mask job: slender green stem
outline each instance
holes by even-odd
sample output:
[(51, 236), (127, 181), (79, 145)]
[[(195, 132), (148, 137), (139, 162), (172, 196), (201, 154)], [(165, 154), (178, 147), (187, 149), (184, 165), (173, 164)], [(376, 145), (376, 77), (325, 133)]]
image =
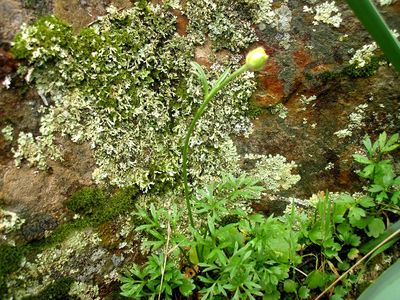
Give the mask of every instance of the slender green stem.
[(204, 95), (204, 101), (200, 107), (195, 114), (187, 132), (184, 142), (183, 152), (182, 156), (183, 158), (182, 167), (182, 171), (184, 186), (184, 194), (188, 213), (190, 225), (195, 228), (190, 202), (190, 196), (188, 184), (187, 167), (188, 155), (190, 138), (195, 128), (197, 122), (204, 113), (207, 106), (211, 99), (231, 81), (237, 77), (244, 72), (248, 70), (248, 66), (244, 65), (234, 72), (218, 85), (213, 87), (211, 91), (206, 95)]
[(400, 43), (394, 36), (391, 32), (388, 26), (371, 0), (347, 0), (348, 4), (354, 12), (355, 14), (377, 43), (384, 53), (389, 60), (393, 65), (398, 72), (400, 72)]

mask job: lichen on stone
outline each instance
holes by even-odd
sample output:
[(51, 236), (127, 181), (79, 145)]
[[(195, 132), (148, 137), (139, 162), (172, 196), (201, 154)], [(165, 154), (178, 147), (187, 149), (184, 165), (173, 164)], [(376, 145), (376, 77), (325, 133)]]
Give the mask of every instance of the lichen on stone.
[(315, 95), (312, 95), (308, 97), (304, 96), (306, 95), (301, 95), (300, 100), (302, 104), (306, 106), (312, 103), (314, 104), (312, 105), (314, 105), (317, 98)]
[(289, 1), (281, 1), (280, 6), (276, 8), (273, 7), (274, 0), (242, 0), (238, 1), (230, 0), (229, 1), (221, 0), (214, 1), (208, 0), (188, 0), (186, 12), (189, 20), (189, 25), (188, 30), (191, 38), (197, 42), (204, 42), (207, 36), (211, 39), (215, 51), (224, 48), (236, 52), (245, 48), (258, 39), (252, 25), (257, 23), (261, 29), (267, 26), (275, 27), (283, 34), (282, 45), (287, 45), (291, 37), (286, 33), (290, 30), (291, 12), (286, 3)]
[(349, 61), (349, 63), (358, 69), (359, 68), (365, 67), (366, 63), (367, 65), (375, 55), (374, 52), (375, 52), (377, 48), (377, 44), (374, 42), (363, 46), (359, 49), (355, 51), (354, 55), (352, 57)]
[(20, 218), (15, 212), (0, 209), (0, 233), (9, 233), (16, 230), (20, 229), (23, 224), (25, 220)]
[(2, 128), (1, 132), (3, 136), (6, 141), (11, 142), (13, 139), (13, 130), (14, 130), (12, 126), (13, 125), (8, 125), (3, 128)]
[(378, 2), (380, 6), (385, 6), (393, 4), (398, 1), (396, 0), (377, 0), (377, 2)]
[(82, 300), (100, 300), (99, 293), (99, 288), (97, 285), (93, 285), (85, 283), (84, 282), (74, 281), (70, 288), (68, 295), (75, 298)]
[(305, 6), (303, 7), (303, 11), (306, 12), (310, 13), (314, 13), (314, 18), (313, 23), (314, 25), (318, 25), (320, 23), (324, 23), (332, 26), (337, 28), (340, 27), (342, 20), (341, 14), (334, 0), (330, 2), (326, 1), (313, 7)]
[(278, 103), (270, 109), (271, 113), (275, 115), (279, 115), (277, 116), (282, 119), (286, 119), (286, 118), (288, 114), (288, 110), (282, 103)]
[[(28, 59), (30, 80), (52, 104), (42, 110), (41, 135), (36, 137), (29, 133), (20, 133), (19, 147), (14, 151), (17, 165), (26, 159), (30, 164), (45, 168), (48, 155), (54, 159), (61, 157), (55, 144), (56, 136), (68, 136), (75, 142), (88, 142), (92, 147), (97, 166), (92, 176), (97, 183), (108, 183), (119, 186), (137, 185), (143, 190), (147, 190), (158, 183), (173, 184), (179, 180), (182, 141), (192, 116), (202, 100), (202, 94), (198, 80), (190, 71), (190, 63), (193, 59), (194, 47), (191, 39), (177, 34), (175, 17), (162, 7), (149, 4), (145, 9), (137, 5), (123, 11), (109, 10), (109, 14), (76, 36), (72, 34), (72, 29), (53, 17), (40, 20), (32, 26), (25, 26), (15, 40), (13, 49), (17, 57)], [(248, 135), (251, 129), (251, 123), (246, 115), (249, 97), (255, 89), (253, 74), (248, 73), (231, 84), (214, 99), (195, 132), (191, 142), (192, 152), (189, 164), (192, 182), (200, 182), (200, 177), (208, 178), (236, 168), (238, 159), (231, 138), (232, 133)], [(207, 73), (211, 84), (221, 73), (221, 68)], [(239, 62), (228, 62), (223, 68), (237, 69)]]
[(60, 149), (55, 145), (53, 139), (53, 135), (43, 135), (35, 137), (30, 133), (20, 132), (17, 141), (18, 145), (16, 149), (13, 148), (12, 151), (14, 154), (15, 162), (16, 166), (21, 166), (22, 161), (25, 160), (29, 163), (30, 166), (36, 166), (38, 169), (43, 170), (47, 169), (47, 159), (49, 158), (55, 160), (61, 160), (62, 158)]
[(347, 124), (346, 128), (334, 132), (334, 135), (341, 139), (352, 136), (353, 135), (353, 131), (361, 128), (365, 125), (364, 121), (365, 117), (365, 111), (368, 107), (368, 104), (359, 104), (349, 116), (348, 119), (349, 119), (349, 123)]
[[(18, 299), (39, 294), (43, 292), (61, 277), (66, 278), (72, 278), (76, 281), (83, 282), (93, 279), (94, 274), (99, 274), (106, 261), (106, 253), (99, 245), (100, 239), (94, 232), (87, 230), (88, 231), (77, 232), (55, 247), (48, 248), (37, 254), (33, 261), (26, 260), (20, 269), (7, 278), (7, 284), (9, 288), (9, 292), (8, 296)], [(79, 285), (73, 289), (77, 290)]]
[(300, 176), (296, 174), (292, 174), (293, 170), (298, 166), (293, 161), (289, 162), (287, 160), (284, 156), (278, 155), (273, 156), (271, 155), (264, 155), (249, 154), (245, 155), (245, 159), (252, 160), (256, 162), (254, 169), (248, 171), (249, 175), (253, 176), (260, 179), (264, 187), (269, 191), (275, 193), (288, 189), (294, 185), (300, 180)]

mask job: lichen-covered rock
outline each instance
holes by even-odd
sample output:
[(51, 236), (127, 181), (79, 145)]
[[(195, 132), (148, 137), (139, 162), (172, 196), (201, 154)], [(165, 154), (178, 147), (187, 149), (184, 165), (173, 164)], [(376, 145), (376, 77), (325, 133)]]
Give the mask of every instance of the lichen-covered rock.
[[(265, 68), (252, 79), (250, 75), (227, 90), (203, 121), (200, 133), (192, 143), (205, 146), (193, 148), (193, 156), (198, 158), (189, 171), (196, 176), (221, 168), (238, 171), (239, 154), (245, 171), (262, 176), (269, 192), (260, 202), (252, 205), (257, 210), (275, 214), (283, 211), (291, 196), (306, 198), (320, 190), (339, 191), (358, 191), (362, 184), (355, 175), (352, 154), (359, 149), (361, 138), (367, 133), (374, 137), (383, 130), (392, 133), (400, 131), (400, 95), (399, 76), (387, 63), (381, 52), (343, 1), (295, 0), (288, 1), (256, 0), (224, 1), (189, 0), (185, 1), (167, 1), (173, 9), (163, 15), (178, 19), (167, 26), (171, 37), (177, 31), (184, 42), (178, 50), (187, 49), (184, 63), (181, 56), (166, 55), (174, 64), (186, 66), (173, 74), (174, 90), (162, 96), (174, 104), (167, 117), (151, 105), (143, 106), (137, 113), (156, 112), (152, 119), (157, 129), (143, 131), (138, 143), (141, 148), (139, 163), (142, 171), (148, 167), (143, 165), (155, 150), (151, 135), (162, 131), (159, 125), (168, 117), (175, 117), (179, 109), (186, 109), (184, 117), (188, 118), (202, 97), (194, 76), (185, 81), (178, 80), (183, 73), (190, 77), (187, 62), (195, 58), (207, 71), (212, 82), (230, 60), (235, 68), (249, 47), (264, 46), (270, 58)], [(120, 110), (112, 110), (113, 102), (102, 101), (103, 111), (84, 106), (94, 99), (86, 96), (100, 90), (101, 85), (87, 92), (83, 102), (82, 91), (70, 89), (62, 98), (53, 97), (61, 88), (46, 90), (57, 76), (53, 72), (49, 78), (37, 76), (37, 70), (26, 69), (27, 81), (36, 82), (40, 94), (30, 89), (25, 94), (20, 92), (27, 87), (15, 76), (16, 61), (10, 54), (8, 45), (0, 54), (0, 130), (0, 198), (8, 214), (1, 224), (10, 245), (4, 246), (15, 258), (10, 278), (10, 291), (16, 295), (48, 295), (59, 289), (72, 298), (93, 299), (107, 295), (115, 288), (119, 270), (127, 261), (139, 260), (143, 249), (135, 240), (133, 216), (106, 212), (102, 226), (90, 219), (98, 228), (77, 233), (39, 253), (32, 253), (18, 271), (24, 252), (19, 250), (18, 243), (42, 239), (50, 235), (56, 224), (63, 224), (63, 216), (73, 217), (63, 204), (71, 194), (82, 186), (91, 185), (96, 159), (99, 177), (117, 170), (114, 183), (125, 185), (131, 182), (124, 163), (135, 157), (128, 142), (136, 127), (131, 124), (116, 130), (114, 123), (106, 124), (110, 111), (120, 114)], [(96, 30), (105, 24), (111, 27), (108, 16), (96, 22), (98, 16), (107, 14), (106, 7), (112, 2), (119, 9), (130, 6), (130, 1), (64, 1), (23, 1), (5, 0), (0, 3), (0, 42), (9, 42), (23, 22), (29, 22), (34, 15), (53, 10), (57, 16), (71, 23), (76, 32), (91, 23)], [(174, 158), (172, 167), (156, 158), (153, 165), (178, 182), (179, 158), (179, 138), (166, 140), (162, 149), (173, 149), (165, 158)], [(232, 120), (232, 110), (239, 102), (232, 101), (239, 93), (244, 102), (255, 89), (251, 101), (260, 115), (252, 121), (253, 133), (246, 119)], [(392, 29), (400, 29), (400, 1), (378, 1), (385, 18)], [(138, 201), (143, 207), (156, 202), (161, 208), (182, 200), (180, 193), (169, 192), (162, 197), (153, 194), (141, 195)], [(91, 48), (87, 61), (63, 59), (63, 63), (73, 62), (71, 69), (91, 69), (89, 76), (102, 76), (91, 63), (102, 56)], [(64, 54), (61, 41), (50, 51), (33, 51), (27, 59), (42, 59), (42, 63)], [(49, 136), (62, 155), (63, 161), (57, 162), (47, 159), (56, 153), (40, 135), (53, 134), (53, 124), (59, 132)], [(73, 216), (84, 223), (85, 218), (95, 218), (90, 209), (95, 203), (88, 201), (77, 209), (81, 215)], [(196, 97), (193, 108), (174, 100), (187, 97), (188, 85)], [(244, 157), (251, 152), (260, 159), (255, 172)], [(247, 132), (250, 138), (228, 136), (219, 132), (228, 128), (229, 133)], [(27, 157), (33, 158), (30, 163), (48, 168), (43, 171), (27, 168)], [(18, 147), (18, 137), (25, 141), (38, 147)], [(136, 79), (140, 82), (149, 77), (142, 68)], [(125, 86), (119, 89), (108, 88), (115, 95), (125, 94)], [(224, 165), (214, 149), (223, 149)], [(99, 33), (85, 37), (96, 44)], [(129, 59), (130, 44), (120, 55)], [(13, 164), (14, 154), (21, 161), (20, 169)], [(85, 140), (90, 143), (76, 144), (68, 141), (69, 136), (75, 141)], [(168, 187), (161, 184), (154, 188), (158, 193)], [(113, 74), (118, 72), (118, 63), (110, 67)], [(151, 46), (155, 39), (153, 35), (145, 44)], [(161, 175), (152, 169), (151, 179)], [(181, 137), (186, 127), (182, 125), (178, 131)], [(75, 113), (75, 120), (62, 112)], [(83, 51), (89, 51), (88, 44), (82, 43)], [(56, 119), (69, 122), (54, 125)], [(103, 197), (98, 207), (106, 207)], [(99, 83), (98, 78), (82, 77)], [(96, 136), (89, 136), (100, 125)], [(55, 70), (53, 65), (42, 72)], [(111, 177), (105, 176), (102, 182), (108, 182)], [(71, 70), (65, 64), (60, 70)], [(71, 72), (76, 77), (87, 75)], [(56, 110), (48, 109), (57, 103)], [(129, 169), (129, 175), (138, 170)], [(60, 132), (68, 137), (59, 137)]]

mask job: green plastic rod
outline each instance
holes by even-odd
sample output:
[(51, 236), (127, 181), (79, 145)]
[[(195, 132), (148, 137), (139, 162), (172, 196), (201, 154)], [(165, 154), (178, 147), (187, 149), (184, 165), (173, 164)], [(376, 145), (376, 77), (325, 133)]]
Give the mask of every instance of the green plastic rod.
[(371, 0), (346, 0), (348, 4), (354, 12), (355, 14), (382, 50), (390, 62), (395, 68), (400, 73), (400, 43), (391, 32), (390, 29), (377, 9)]

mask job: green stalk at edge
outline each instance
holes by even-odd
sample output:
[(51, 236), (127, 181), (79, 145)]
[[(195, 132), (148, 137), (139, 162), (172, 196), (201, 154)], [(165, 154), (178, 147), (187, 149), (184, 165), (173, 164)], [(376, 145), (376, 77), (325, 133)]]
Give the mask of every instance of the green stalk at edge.
[(187, 174), (187, 164), (189, 145), (190, 138), (195, 128), (197, 122), (203, 114), (208, 104), (212, 98), (230, 82), (244, 72), (248, 70), (248, 66), (245, 64), (234, 72), (219, 84), (215, 85), (210, 92), (204, 95), (204, 101), (200, 107), (195, 114), (188, 130), (184, 141), (183, 154), (182, 171), (184, 186), (184, 194), (190, 223), (193, 229), (195, 227), (192, 212), (190, 204), (190, 199)]
[(400, 73), (400, 43), (391, 32), (390, 29), (377, 9), (371, 0), (346, 0), (348, 4), (354, 12), (355, 14), (382, 50), (390, 62), (395, 68)]

